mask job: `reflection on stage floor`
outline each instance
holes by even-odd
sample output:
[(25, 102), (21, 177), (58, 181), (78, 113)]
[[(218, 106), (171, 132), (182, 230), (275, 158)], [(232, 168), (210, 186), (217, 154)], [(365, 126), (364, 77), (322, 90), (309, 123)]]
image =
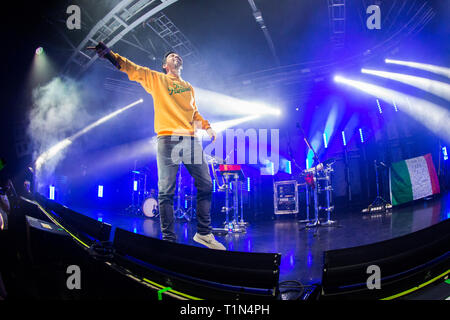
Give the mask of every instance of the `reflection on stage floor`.
[[(321, 282), (323, 259), (323, 251), (351, 247), (368, 244), (397, 237), (428, 227), (441, 221), (450, 218), (450, 193), (430, 200), (421, 200), (407, 206), (396, 208), (389, 212), (381, 213), (364, 214), (358, 211), (337, 210), (332, 219), (338, 221), (337, 226), (305, 229), (295, 216), (283, 217), (275, 220), (255, 221), (250, 221), (246, 233), (234, 233), (215, 237), (230, 250), (248, 252), (275, 252), (283, 254), (280, 269), (280, 281), (296, 280), (305, 285)], [(123, 214), (115, 212), (73, 208), (77, 211), (92, 217), (111, 224), (113, 228), (120, 227), (146, 236), (161, 238), (159, 223), (159, 218), (153, 219)], [(178, 242), (195, 246), (201, 246), (192, 240), (196, 230), (195, 221), (178, 220), (175, 226)], [(213, 216), (213, 227), (221, 227), (223, 219)]]

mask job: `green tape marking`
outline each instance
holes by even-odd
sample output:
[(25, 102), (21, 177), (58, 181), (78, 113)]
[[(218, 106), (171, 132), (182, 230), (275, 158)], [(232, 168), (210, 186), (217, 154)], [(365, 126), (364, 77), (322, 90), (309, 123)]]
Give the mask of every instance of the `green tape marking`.
[(171, 290), (171, 287), (166, 287), (162, 289), (157, 292), (158, 294), (158, 300), (162, 300), (162, 293), (166, 291)]
[(446, 283), (449, 284), (450, 284), (450, 279), (445, 280)]

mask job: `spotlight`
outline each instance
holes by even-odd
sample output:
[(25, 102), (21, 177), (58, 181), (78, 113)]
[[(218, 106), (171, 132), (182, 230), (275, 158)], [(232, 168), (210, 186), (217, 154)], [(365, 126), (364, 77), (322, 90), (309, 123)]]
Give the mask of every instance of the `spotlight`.
[(375, 85), (367, 82), (352, 80), (351, 79), (341, 78), (339, 82), (364, 92), (388, 103), (390, 103), (395, 99), (396, 104), (402, 112), (417, 120), (433, 133), (440, 137), (445, 141), (450, 141), (450, 126), (447, 125), (450, 123), (450, 112), (447, 108), (426, 100), (422, 99), (394, 90)]
[(248, 101), (204, 89), (196, 88), (197, 102), (198, 105), (208, 106), (207, 107), (210, 114), (231, 116), (229, 115), (265, 115), (281, 115), (281, 110), (276, 106), (274, 107), (268, 104), (255, 101)]
[(420, 89), (441, 97), (449, 101), (450, 101), (450, 85), (442, 82), (420, 77), (402, 74), (375, 70), (361, 69), (361, 73), (369, 74), (385, 78), (403, 83)]
[(427, 64), (408, 61), (404, 61), (388, 59), (385, 59), (385, 63), (396, 64), (406, 66), (423, 70), (442, 75), (447, 77), (450, 78), (450, 68), (447, 68), (439, 66)]
[[(246, 122), (256, 119), (260, 117), (260, 115), (256, 114), (257, 115), (252, 115), (239, 118), (235, 119), (212, 123), (211, 126), (216, 132), (217, 133), (224, 131), (229, 128), (233, 128), (233, 127), (243, 123)], [(205, 133), (202, 134), (205, 135)]]
[(116, 116), (126, 110), (138, 104), (143, 102), (143, 98), (137, 101), (122, 108), (118, 110), (113, 112), (89, 125), (68, 138), (65, 139), (59, 142), (43, 153), (38, 157), (35, 163), (36, 169), (38, 172), (43, 164), (52, 158), (62, 150), (69, 146), (74, 141), (87, 132), (105, 122)]
[(43, 54), (44, 51), (42, 47), (38, 47), (35, 52), (37, 54), (35, 55), (39, 55)]

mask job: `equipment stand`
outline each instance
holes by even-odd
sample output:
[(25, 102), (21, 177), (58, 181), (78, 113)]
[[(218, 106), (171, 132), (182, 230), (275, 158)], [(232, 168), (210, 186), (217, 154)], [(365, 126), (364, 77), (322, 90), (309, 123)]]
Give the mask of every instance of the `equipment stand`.
[(193, 186), (193, 178), (191, 177), (190, 195), (189, 196), (190, 201), (190, 205), (188, 209), (186, 211), (186, 217), (189, 217), (188, 221), (189, 221), (195, 217), (196, 213), (196, 208), (195, 210), (193, 203), (194, 205)]
[[(231, 233), (232, 232), (246, 232), (245, 227), (245, 222), (243, 222), (242, 217), (241, 215), (241, 222), (238, 221), (238, 217), (239, 211), (238, 213), (239, 205), (239, 184), (240, 186), (239, 175), (236, 173), (234, 173), (234, 178), (233, 199), (233, 220), (231, 224), (232, 228), (229, 228)], [(242, 197), (241, 195), (241, 208), (242, 206)], [(241, 194), (242, 196), (242, 191)]]
[(334, 210), (334, 206), (331, 206), (332, 194), (331, 178), (329, 173), (328, 169), (329, 168), (325, 169), (326, 173), (326, 183), (325, 190), (327, 198), (327, 207), (323, 209), (327, 211), (327, 221), (322, 224), (325, 225), (325, 226), (333, 224), (337, 222), (330, 219), (331, 210), (332, 211)]
[[(146, 192), (141, 190), (142, 188), (142, 180), (140, 172), (136, 171), (136, 162), (135, 160), (133, 174), (133, 180), (132, 178), (133, 183), (132, 190), (131, 204), (125, 210), (126, 213), (137, 215), (143, 215), (142, 208), (141, 210), (140, 204), (142, 203), (140, 197), (141, 191)], [(144, 178), (145, 178), (146, 181), (146, 175)], [(135, 189), (135, 185), (136, 183), (136, 187)], [(144, 188), (145, 190), (145, 185)]]
[(325, 189), (327, 193), (327, 203), (328, 207), (326, 209), (328, 212), (328, 220), (324, 223), (320, 223), (319, 216), (318, 194), (319, 182), (319, 168), (324, 169), (324, 166), (317, 155), (314, 149), (309, 142), (302, 128), (298, 122), (297, 126), (301, 131), (304, 137), (304, 140), (309, 149), (313, 152), (315, 161), (318, 163), (313, 171), (315, 184), (314, 189), (314, 199), (315, 219), (312, 223), (308, 223), (305, 225), (305, 229), (316, 228), (314, 235), (315, 236), (317, 235), (319, 227), (327, 227), (334, 226), (335, 221), (330, 221), (330, 213), (331, 209), (330, 205), (331, 197), (331, 185), (329, 181), (329, 172), (332, 170), (325, 169), (326, 172), (326, 181), (327, 181)]
[(310, 196), (309, 187), (306, 183), (305, 185), (305, 190), (306, 214), (306, 219), (304, 220), (300, 220), (297, 222), (302, 223), (309, 223), (313, 221), (310, 218)]
[[(224, 228), (212, 228), (212, 232), (217, 233), (224, 234), (230, 232), (229, 213), (231, 209), (229, 206), (229, 186), (228, 175), (224, 175), (223, 179), (224, 181), (223, 185), (220, 185), (219, 181), (218, 181), (216, 175), (215, 177), (217, 183), (219, 187), (219, 191), (224, 191), (225, 193), (225, 205), (226, 206), (222, 207), (222, 213), (225, 213), (225, 217), (226, 217), (224, 224)], [(212, 165), (213, 173), (215, 175), (215, 169), (214, 171), (213, 163)], [(232, 230), (232, 225), (231, 228)]]
[(315, 220), (314, 218), (313, 222), (309, 223), (306, 224), (305, 228), (311, 228), (320, 225), (319, 214), (318, 200), (318, 196), (317, 185), (314, 189), (313, 193), (314, 197), (314, 204)]
[[(361, 210), (365, 213), (385, 211), (389, 210), (393, 207), (391, 203), (380, 196), (380, 189), (379, 178), (378, 169), (379, 165), (378, 165), (376, 160), (374, 160), (374, 164), (376, 176), (376, 185), (377, 195), (375, 199), (368, 207), (368, 208)], [(380, 161), (381, 166), (386, 166), (381, 162)]]
[(175, 217), (178, 219), (186, 219), (187, 221), (191, 221), (190, 220), (189, 216), (187, 216), (181, 205), (181, 186), (182, 182), (181, 169), (181, 163), (180, 163), (178, 172), (177, 191), (177, 208), (174, 212)]
[(240, 181), (240, 200), (241, 198), (240, 207), (240, 215), (239, 226), (244, 227), (248, 226), (248, 222), (245, 222), (243, 216), (243, 185), (244, 185), (242, 181)]

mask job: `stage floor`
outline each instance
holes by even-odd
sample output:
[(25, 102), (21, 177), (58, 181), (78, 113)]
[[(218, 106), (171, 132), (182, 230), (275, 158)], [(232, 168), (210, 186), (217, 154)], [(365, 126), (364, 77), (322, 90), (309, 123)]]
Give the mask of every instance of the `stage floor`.
[[(331, 219), (337, 221), (336, 226), (305, 229), (305, 223), (299, 223), (293, 215), (283, 217), (273, 220), (251, 222), (246, 233), (234, 233), (215, 237), (226, 246), (227, 250), (250, 252), (276, 252), (282, 254), (280, 270), (280, 281), (295, 280), (307, 285), (321, 282), (323, 259), (323, 252), (328, 250), (352, 247), (381, 241), (401, 236), (430, 226), (446, 219), (450, 218), (450, 192), (430, 200), (421, 200), (406, 206), (395, 208), (390, 212), (386, 213), (370, 214), (340, 210), (334, 213)], [(114, 230), (118, 227), (152, 237), (161, 238), (159, 219), (152, 219), (115, 212), (84, 209), (72, 207), (76, 211), (112, 225)], [(178, 238), (178, 242), (190, 245), (201, 246), (192, 240), (196, 230), (195, 221), (187, 222), (183, 220), (178, 220), (175, 227)], [(213, 227), (219, 227), (223, 220), (213, 216)], [(320, 218), (326, 218), (326, 214), (321, 214)]]

